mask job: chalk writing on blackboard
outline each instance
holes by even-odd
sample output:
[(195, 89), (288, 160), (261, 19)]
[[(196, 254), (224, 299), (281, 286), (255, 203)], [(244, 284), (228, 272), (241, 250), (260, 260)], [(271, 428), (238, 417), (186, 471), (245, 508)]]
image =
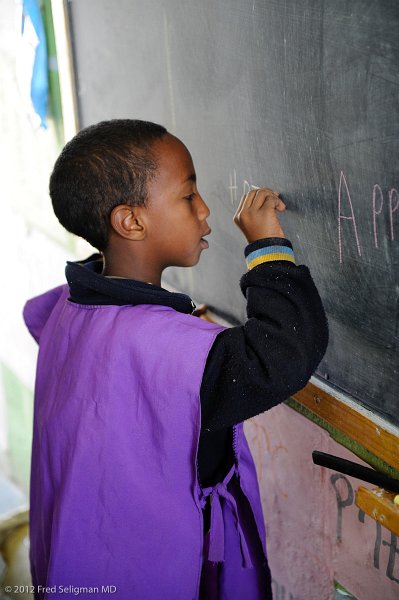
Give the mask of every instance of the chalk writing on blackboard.
[[(378, 248), (377, 223), (377, 216), (382, 213), (384, 205), (384, 200), (382, 188), (376, 183), (373, 188), (373, 220), (374, 242), (375, 248)], [(390, 240), (394, 241), (395, 237), (394, 230), (394, 213), (399, 209), (399, 196), (398, 191), (393, 187), (388, 193), (388, 208), (390, 228)], [(379, 209), (376, 208), (377, 196), (379, 200)]]
[[(343, 219), (352, 221), (354, 235), (355, 237), (357, 249), (359, 256), (361, 256), (361, 253), (359, 240), (356, 223), (351, 196), (345, 176), (341, 170), (340, 177), (338, 193), (338, 236), (339, 258), (341, 264), (342, 262), (342, 244), (341, 221)], [(342, 200), (341, 195), (343, 186), (345, 187), (346, 193), (347, 202), (349, 206), (350, 216), (346, 216), (341, 213), (342, 205)]]
[(232, 173), (229, 174), (230, 186), (229, 184), (228, 189), (230, 193), (230, 199), (232, 206), (236, 205), (237, 201), (237, 192), (238, 188), (237, 183), (236, 169), (234, 169)]
[[(377, 215), (380, 215), (382, 211), (384, 201), (383, 200), (383, 193), (381, 187), (376, 183), (373, 188), (373, 221), (374, 241), (375, 247), (378, 248), (377, 224)], [(379, 209), (376, 208), (376, 204), (377, 190), (380, 202)]]
[[(384, 202), (384, 194), (380, 185), (377, 182), (373, 187), (371, 196), (372, 200), (372, 206), (371, 210), (373, 225), (374, 248), (379, 249), (378, 225), (379, 219), (384, 218), (384, 210), (387, 205), (389, 218), (389, 237), (391, 241), (395, 241), (394, 214), (398, 211), (399, 205), (399, 194), (396, 188), (391, 188), (387, 193), (388, 202)], [(343, 234), (341, 220), (347, 220), (352, 222), (353, 234), (357, 249), (358, 255), (361, 256), (361, 250), (354, 208), (351, 195), (346, 177), (342, 170), (340, 176), (338, 192), (338, 239), (339, 263), (343, 262), (342, 240)]]
[[(399, 195), (398, 191), (394, 188), (389, 191), (389, 208), (390, 226), (391, 238), (392, 242), (394, 239), (393, 218), (393, 213), (397, 211), (399, 207)], [(395, 205), (393, 208), (393, 201), (395, 197), (396, 203), (395, 201)]]
[[(351, 222), (350, 235), (355, 245), (358, 256), (362, 257), (362, 252), (360, 238), (353, 201), (347, 179), (344, 172), (341, 170), (340, 174), (338, 190), (338, 244), (339, 262), (343, 263), (343, 238), (345, 234), (348, 235), (348, 228), (343, 228), (343, 221)], [(382, 187), (377, 182), (374, 186), (370, 195), (371, 202), (370, 217), (373, 223), (373, 245), (378, 250), (380, 245), (380, 239), (378, 233), (378, 228), (379, 220), (384, 218), (387, 210), (388, 212), (389, 224), (389, 238), (391, 242), (395, 240), (395, 214), (399, 208), (399, 191), (395, 188), (390, 188), (385, 197)], [(237, 206), (242, 195), (248, 194), (250, 191), (259, 189), (259, 186), (255, 185), (244, 179), (240, 187), (237, 182), (237, 173), (235, 168), (229, 174), (229, 184), (227, 188), (229, 192), (231, 206)]]
[(260, 189), (260, 186), (255, 185), (250, 183), (248, 180), (244, 179), (242, 184), (241, 193), (239, 195), (239, 188), (237, 184), (237, 178), (236, 169), (233, 169), (233, 171), (229, 173), (229, 185), (226, 187), (229, 191), (230, 197), (230, 201), (231, 205), (236, 206), (241, 198), (242, 195), (247, 195), (250, 191)]

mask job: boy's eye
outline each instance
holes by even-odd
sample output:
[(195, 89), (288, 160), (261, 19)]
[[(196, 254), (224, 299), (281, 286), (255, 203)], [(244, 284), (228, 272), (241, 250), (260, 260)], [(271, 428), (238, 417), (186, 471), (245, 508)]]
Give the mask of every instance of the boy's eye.
[(186, 199), (189, 201), (192, 201), (195, 195), (195, 193), (193, 193), (189, 195), (184, 197)]

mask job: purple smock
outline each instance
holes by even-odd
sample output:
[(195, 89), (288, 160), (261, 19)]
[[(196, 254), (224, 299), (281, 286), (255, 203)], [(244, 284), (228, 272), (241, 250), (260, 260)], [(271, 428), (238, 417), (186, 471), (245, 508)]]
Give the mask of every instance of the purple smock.
[[(58, 600), (80, 588), (79, 597), (92, 600), (109, 596), (126, 600), (195, 600), (199, 597), (201, 576), (218, 587), (204, 596), (224, 600), (260, 600), (270, 597), (270, 578), (266, 557), (264, 524), (255, 467), (241, 425), (235, 426), (233, 434), (236, 463), (222, 482), (211, 488), (202, 488), (198, 479), (197, 454), (201, 423), (200, 406), (200, 388), (208, 352), (222, 327), (165, 306), (152, 305), (106, 306), (79, 305), (68, 300), (68, 286), (61, 286), (29, 301), (24, 310), (25, 322), (39, 346), (35, 393), (34, 422), (31, 476), (30, 551), (32, 577), (37, 599)], [(204, 541), (202, 510), (209, 494), (211, 498), (211, 528)]]

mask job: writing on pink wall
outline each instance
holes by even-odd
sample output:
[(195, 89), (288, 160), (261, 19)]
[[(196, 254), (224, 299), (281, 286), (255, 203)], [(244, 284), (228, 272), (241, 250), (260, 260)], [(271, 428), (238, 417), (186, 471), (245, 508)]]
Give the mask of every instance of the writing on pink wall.
[[(382, 187), (376, 183), (373, 187), (372, 191), (370, 195), (371, 201), (371, 216), (373, 223), (373, 241), (375, 249), (379, 249), (378, 222), (385, 217), (386, 212), (388, 212), (389, 224), (389, 237), (391, 241), (395, 241), (395, 229), (394, 225), (395, 215), (399, 207), (399, 194), (396, 188), (392, 188), (384, 195)], [(343, 263), (343, 221), (350, 221), (349, 230), (356, 248), (358, 256), (361, 256), (361, 250), (355, 213), (353, 206), (352, 199), (347, 179), (343, 171), (341, 170), (338, 191), (338, 239), (339, 261)], [(344, 229), (348, 234), (348, 228)]]
[(334, 441), (327, 432), (288, 407), (282, 404), (246, 422), (244, 428), (256, 466), (266, 526), (268, 555), (273, 581), (274, 600), (316, 600), (332, 598), (336, 580), (360, 600), (397, 600), (399, 596), (399, 538), (363, 512), (355, 505), (355, 495), (359, 485), (373, 487), (366, 483), (325, 468), (315, 466), (312, 461), (312, 450), (317, 449), (361, 463), (360, 459)]
[[(382, 535), (383, 529), (381, 524), (377, 521), (375, 521), (376, 530), (372, 550), (373, 567), (378, 570), (383, 569), (387, 578), (399, 585), (399, 542), (398, 538), (394, 533), (384, 530), (390, 539), (385, 541)], [(343, 539), (343, 511), (348, 508), (355, 505), (355, 491), (349, 478), (339, 473), (333, 473), (330, 477), (330, 482), (335, 493), (337, 504), (336, 539), (336, 543), (341, 543)], [(360, 508), (357, 512), (359, 523), (364, 524), (366, 515)], [(385, 545), (389, 550), (388, 557), (384, 559), (381, 556), (381, 550)]]

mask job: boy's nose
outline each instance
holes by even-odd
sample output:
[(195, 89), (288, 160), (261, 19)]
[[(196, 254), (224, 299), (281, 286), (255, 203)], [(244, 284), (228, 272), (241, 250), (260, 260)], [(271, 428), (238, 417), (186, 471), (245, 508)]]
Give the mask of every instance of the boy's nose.
[(210, 210), (206, 203), (204, 201), (201, 195), (200, 197), (200, 206), (198, 212), (199, 215), (202, 220), (206, 219), (210, 214)]

